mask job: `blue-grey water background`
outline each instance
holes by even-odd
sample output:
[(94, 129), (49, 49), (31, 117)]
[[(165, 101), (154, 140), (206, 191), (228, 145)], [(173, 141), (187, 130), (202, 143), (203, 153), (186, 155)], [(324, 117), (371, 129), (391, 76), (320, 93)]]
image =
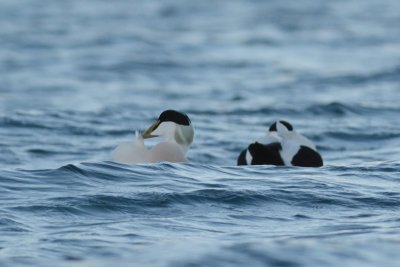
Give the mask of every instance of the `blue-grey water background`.
[[(400, 254), (400, 4), (398, 0), (371, 1), (279, 0), (217, 1), (155, 0), (147, 1), (67, 0), (1, 0), (0, 8), (0, 266), (202, 266), (399, 266)], [(163, 110), (168, 108), (185, 111), (191, 118), (196, 130), (195, 142), (188, 154), (191, 164), (164, 164), (129, 166), (111, 162), (110, 153), (118, 143), (133, 138), (133, 130), (145, 130)], [(287, 119), (300, 132), (315, 142), (324, 158), (325, 167), (316, 169), (262, 166), (235, 167), (237, 154), (249, 143), (263, 136), (268, 125), (275, 119)]]

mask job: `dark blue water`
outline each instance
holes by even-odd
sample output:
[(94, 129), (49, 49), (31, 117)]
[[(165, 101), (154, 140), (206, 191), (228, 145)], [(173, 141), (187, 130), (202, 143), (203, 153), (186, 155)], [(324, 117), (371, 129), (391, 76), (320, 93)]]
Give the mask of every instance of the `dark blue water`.
[[(297, 1), (210, 1), (159, 0), (149, 1), (106, 1), (2, 0), (0, 7), (0, 266), (341, 266), (398, 266), (400, 242), (400, 2), (396, 0), (336, 1), (311, 0)], [(196, 130), (195, 142), (188, 154), (191, 164), (122, 165), (111, 162), (110, 153), (118, 143), (133, 138), (133, 130), (145, 130), (167, 107), (184, 111), (190, 116)], [(324, 158), (325, 167), (316, 169), (263, 166), (235, 167), (237, 155), (249, 143), (264, 136), (266, 129), (274, 119), (287, 119), (300, 132), (315, 142)]]

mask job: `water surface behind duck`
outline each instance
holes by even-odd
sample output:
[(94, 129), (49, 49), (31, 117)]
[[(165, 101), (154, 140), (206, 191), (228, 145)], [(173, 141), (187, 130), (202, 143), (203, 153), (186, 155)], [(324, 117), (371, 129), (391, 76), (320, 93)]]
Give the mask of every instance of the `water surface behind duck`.
[[(0, 237), (0, 265), (32, 266), (133, 264), (139, 266), (244, 266), (394, 266), (398, 263), (400, 184), (399, 176), (400, 130), (398, 119), (400, 112), (400, 61), (399, 2), (394, 0), (372, 1), (217, 1), (96, 1), (5, 0), (0, 3), (1, 42), (0, 61)], [(127, 166), (110, 162), (110, 153), (117, 143), (133, 138), (134, 130), (145, 130), (162, 111), (171, 108), (186, 111), (196, 128), (195, 142), (188, 154), (191, 163)], [(266, 166), (234, 167), (238, 153), (250, 142), (262, 138), (267, 127), (276, 119), (289, 120), (299, 132), (316, 142), (327, 166), (317, 169), (287, 168)]]

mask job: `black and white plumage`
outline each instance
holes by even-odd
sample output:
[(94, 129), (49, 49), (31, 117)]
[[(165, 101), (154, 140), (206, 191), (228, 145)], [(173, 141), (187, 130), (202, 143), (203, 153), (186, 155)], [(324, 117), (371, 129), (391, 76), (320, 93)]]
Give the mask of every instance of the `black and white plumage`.
[[(112, 155), (113, 161), (129, 164), (138, 163), (156, 163), (165, 161), (168, 162), (187, 162), (186, 154), (194, 139), (194, 129), (188, 116), (181, 112), (173, 110), (165, 110), (159, 117), (142, 135), (136, 134), (135, 140), (128, 142), (123, 142), (113, 151)], [(160, 137), (162, 138), (161, 142), (148, 149), (144, 143), (144, 139), (152, 138), (154, 137)]]
[(256, 142), (249, 145), (247, 149), (243, 150), (240, 154), (238, 158), (238, 165), (272, 165), (281, 166), (285, 164), (280, 154), (280, 150), (282, 149), (281, 144), (277, 142), (268, 144), (266, 145)]
[(315, 145), (308, 139), (302, 135), (296, 132), (291, 124), (285, 121), (276, 121), (269, 128), (264, 144), (256, 142), (251, 144), (239, 154), (237, 165), (263, 165), (290, 166), (313, 167), (319, 167), (323, 166), (323, 161), (321, 156), (318, 152)]

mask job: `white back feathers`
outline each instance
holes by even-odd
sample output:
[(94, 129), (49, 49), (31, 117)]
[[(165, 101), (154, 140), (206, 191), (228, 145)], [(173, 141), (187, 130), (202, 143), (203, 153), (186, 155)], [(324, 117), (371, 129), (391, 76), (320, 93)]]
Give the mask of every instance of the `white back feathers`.
[(126, 164), (144, 163), (149, 161), (149, 150), (145, 146), (143, 137), (136, 131), (134, 140), (130, 142), (124, 142), (120, 143), (117, 147), (112, 153), (112, 157), (113, 161)]

